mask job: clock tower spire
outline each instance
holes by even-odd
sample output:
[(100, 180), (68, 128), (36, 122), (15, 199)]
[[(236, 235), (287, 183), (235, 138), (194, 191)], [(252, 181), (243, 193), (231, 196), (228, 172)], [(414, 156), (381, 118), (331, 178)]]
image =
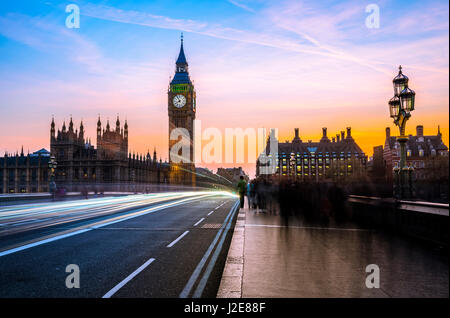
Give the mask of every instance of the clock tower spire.
[(171, 164), (172, 174), (171, 180), (175, 183), (195, 184), (194, 147), (193, 135), (196, 110), (196, 94), (193, 83), (190, 79), (188, 69), (188, 63), (184, 51), (184, 43), (183, 34), (181, 34), (181, 42), (180, 49), (176, 63), (175, 74), (169, 85), (168, 94), (169, 139), (169, 163)]

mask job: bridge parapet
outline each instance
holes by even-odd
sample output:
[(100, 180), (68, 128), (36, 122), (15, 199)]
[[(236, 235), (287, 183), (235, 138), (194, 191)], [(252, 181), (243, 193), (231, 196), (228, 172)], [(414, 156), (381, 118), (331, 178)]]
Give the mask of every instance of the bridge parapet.
[(436, 243), (442, 246), (448, 247), (448, 229), (449, 204), (436, 203), (419, 201), (409, 201), (397, 200), (390, 198), (383, 198), (354, 195), (349, 195), (348, 201), (352, 218), (356, 221), (372, 227), (381, 227), (396, 232), (404, 234)]

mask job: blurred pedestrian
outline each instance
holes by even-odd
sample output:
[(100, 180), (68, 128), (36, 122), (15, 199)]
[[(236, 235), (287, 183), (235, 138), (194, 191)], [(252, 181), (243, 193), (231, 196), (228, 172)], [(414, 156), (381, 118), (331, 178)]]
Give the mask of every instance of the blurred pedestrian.
[(243, 176), (240, 176), (240, 181), (239, 181), (237, 186), (237, 190), (239, 194), (240, 200), (240, 208), (244, 208), (244, 197), (246, 193), (247, 187), (247, 182), (245, 181)]
[(254, 182), (252, 181), (247, 184), (247, 190), (246, 192), (248, 200), (248, 208), (251, 209), (253, 204), (254, 196)]

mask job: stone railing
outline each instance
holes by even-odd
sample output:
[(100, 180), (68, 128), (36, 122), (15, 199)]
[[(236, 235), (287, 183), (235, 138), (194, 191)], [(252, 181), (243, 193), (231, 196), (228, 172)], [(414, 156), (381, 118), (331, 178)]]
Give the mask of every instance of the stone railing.
[(437, 243), (448, 248), (448, 230), (449, 204), (436, 203), (416, 201), (406, 201), (374, 197), (351, 195), (348, 198), (348, 202), (352, 219), (356, 221), (371, 227), (381, 227), (396, 232), (412, 236)]

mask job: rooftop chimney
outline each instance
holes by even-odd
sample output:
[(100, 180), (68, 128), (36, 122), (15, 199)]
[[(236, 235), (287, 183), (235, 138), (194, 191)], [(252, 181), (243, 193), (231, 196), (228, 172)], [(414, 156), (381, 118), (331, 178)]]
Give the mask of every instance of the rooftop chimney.
[(327, 136), (327, 129), (328, 128), (324, 127), (322, 128), (323, 134), (323, 135), (320, 141), (323, 142), (329, 142), (329, 138)]
[(348, 127), (346, 128), (347, 132), (347, 139), (351, 139), (352, 138), (351, 135), (351, 127)]
[(341, 131), (341, 140), (343, 141), (345, 138), (345, 131)]
[(386, 127), (386, 139), (390, 138), (390, 128), (388, 127)]
[(418, 137), (422, 137), (423, 135), (423, 127), (422, 125), (418, 125), (416, 128), (416, 134)]
[(299, 136), (299, 128), (295, 128), (295, 136), (293, 140), (291, 141), (294, 142), (301, 142), (301, 140)]
[(341, 141), (340, 140), (340, 136), (338, 133), (336, 136), (337, 142)]

